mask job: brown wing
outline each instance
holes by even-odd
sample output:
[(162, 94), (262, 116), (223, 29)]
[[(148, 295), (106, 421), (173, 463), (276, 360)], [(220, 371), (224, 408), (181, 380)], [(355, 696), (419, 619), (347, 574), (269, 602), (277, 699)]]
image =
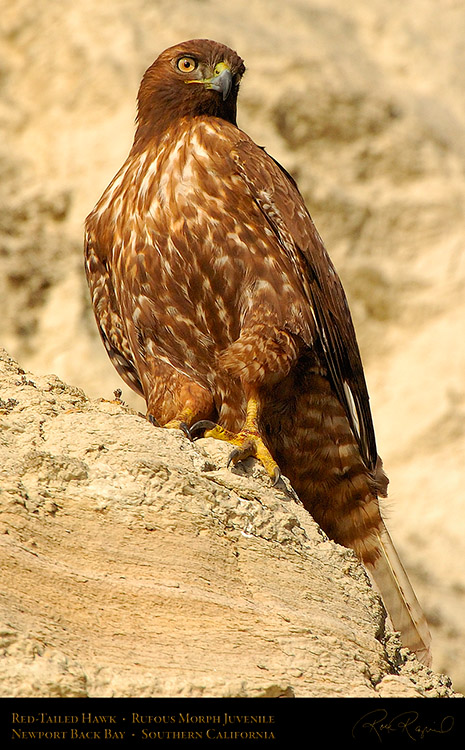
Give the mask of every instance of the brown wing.
[(305, 288), (315, 321), (317, 331), (332, 384), (344, 408), (357, 441), (363, 460), (370, 469), (376, 468), (377, 451), (367, 388), (357, 341), (346, 297), (342, 285), (293, 179), (279, 164), (245, 136), (236, 145), (231, 154), (237, 168), (283, 250), (295, 264), (306, 268)]
[[(98, 329), (108, 354), (114, 366), (125, 382), (137, 393), (142, 396), (144, 395), (125, 329), (124, 323), (117, 300), (110, 274), (108, 270), (105, 255), (99, 251), (91, 232), (87, 231), (85, 239), (85, 270), (91, 294), (93, 307)], [(91, 215), (87, 221), (91, 221)]]

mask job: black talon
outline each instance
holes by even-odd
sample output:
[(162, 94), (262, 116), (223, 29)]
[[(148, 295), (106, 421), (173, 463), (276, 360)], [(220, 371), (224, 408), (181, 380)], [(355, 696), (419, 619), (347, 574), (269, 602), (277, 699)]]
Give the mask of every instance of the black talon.
[(227, 464), (228, 469), (230, 465), (233, 461), (235, 464), (243, 461), (250, 457), (254, 457), (254, 446), (252, 441), (248, 440), (241, 446), (235, 448), (229, 453)]
[(181, 422), (179, 426), (179, 428), (186, 436), (192, 443), (193, 439), (190, 428), (188, 426), (185, 422)]
[(190, 427), (189, 431), (190, 435), (190, 439), (194, 441), (203, 437), (203, 434), (196, 435), (194, 434), (199, 430), (203, 432), (207, 430), (214, 429), (217, 425), (213, 422), (209, 420), (200, 420)]
[(155, 417), (151, 414), (148, 415), (148, 420), (152, 425), (156, 427), (160, 427), (161, 426)]
[(273, 477), (272, 487), (276, 487), (280, 481), (282, 476), (279, 467), (274, 468)]
[(227, 468), (229, 468), (231, 464), (234, 460), (236, 458), (240, 455), (241, 451), (239, 448), (234, 448), (229, 454), (227, 461)]

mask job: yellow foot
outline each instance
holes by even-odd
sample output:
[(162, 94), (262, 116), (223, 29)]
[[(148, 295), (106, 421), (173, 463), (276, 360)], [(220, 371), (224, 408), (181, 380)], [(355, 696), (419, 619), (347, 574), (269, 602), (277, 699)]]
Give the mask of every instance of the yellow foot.
[[(191, 441), (192, 438), (188, 424), (192, 422), (195, 415), (190, 408), (184, 408), (177, 417), (164, 424), (162, 428), (169, 429), (180, 429)], [(146, 418), (155, 426), (159, 427), (161, 426), (156, 418), (149, 413)]]
[(253, 457), (260, 461), (273, 481), (273, 486), (278, 485), (281, 475), (280, 469), (259, 434), (257, 424), (257, 411), (258, 405), (255, 399), (251, 399), (247, 406), (247, 416), (243, 429), (238, 433), (231, 432), (208, 420), (199, 421), (191, 427), (190, 433), (194, 438), (196, 432), (203, 431), (201, 437), (218, 439), (229, 442), (236, 446), (229, 455), (227, 465), (235, 464), (249, 457)]

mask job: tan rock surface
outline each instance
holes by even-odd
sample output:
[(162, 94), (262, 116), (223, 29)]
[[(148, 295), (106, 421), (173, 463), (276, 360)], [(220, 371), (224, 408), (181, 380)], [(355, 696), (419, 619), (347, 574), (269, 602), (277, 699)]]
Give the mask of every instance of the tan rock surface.
[[(347, 289), (365, 362), (380, 452), (390, 479), (389, 526), (432, 626), (435, 668), (451, 675), (457, 688), (465, 691), (465, 506), (463, 502), (465, 471), (465, 296), (465, 135), (465, 8), (458, 0), (413, 1), (357, 0), (237, 0), (234, 4), (209, 0), (128, 0), (32, 3), (28, 0), (1, 0), (0, 149), (0, 287), (1, 343), (25, 366), (38, 373), (54, 372), (93, 397), (110, 395), (120, 384), (97, 337), (82, 270), (82, 221), (125, 158), (132, 140), (136, 90), (142, 73), (162, 48), (189, 37), (208, 36), (232, 45), (245, 58), (248, 69), (240, 96), (239, 124), (294, 174)], [(135, 408), (143, 408), (126, 390), (123, 395)]]
[(88, 400), (81, 390), (67, 386), (54, 376), (34, 377), (2, 353), (0, 359), (0, 429), (0, 494), (2, 525), (0, 539), (1, 642), (0, 687), (1, 696), (407, 696), (452, 696), (450, 680), (424, 667), (384, 633), (384, 613), (353, 553), (328, 541), (290, 491), (272, 490), (262, 469), (251, 459), (249, 468), (225, 469), (228, 447), (208, 439), (192, 444), (179, 432), (153, 428), (145, 419), (118, 403)]

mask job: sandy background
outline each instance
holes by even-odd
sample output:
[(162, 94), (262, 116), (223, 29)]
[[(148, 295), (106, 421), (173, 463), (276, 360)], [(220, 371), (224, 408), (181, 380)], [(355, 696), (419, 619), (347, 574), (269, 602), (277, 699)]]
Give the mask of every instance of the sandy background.
[[(93, 397), (106, 396), (122, 384), (108, 361), (95, 329), (82, 268), (82, 230), (85, 217), (126, 156), (132, 141), (136, 92), (143, 71), (163, 48), (185, 39), (204, 35), (231, 45), (245, 58), (247, 67), (239, 102), (239, 125), (294, 174), (348, 292), (366, 369), (379, 447), (390, 480), (389, 527), (433, 628), (435, 669), (452, 675), (456, 690), (465, 690), (464, 606), (465, 602), (464, 482), (465, 476), (465, 255), (465, 5), (458, 0), (435, 0), (390, 1), (290, 0), (286, 2), (239, 0), (235, 3), (203, 1), (123, 0), (92, 2), (1, 0), (0, 83), (0, 313), (2, 324), (0, 343), (27, 368), (37, 373), (54, 373)], [(122, 397), (136, 405), (126, 388)]]

